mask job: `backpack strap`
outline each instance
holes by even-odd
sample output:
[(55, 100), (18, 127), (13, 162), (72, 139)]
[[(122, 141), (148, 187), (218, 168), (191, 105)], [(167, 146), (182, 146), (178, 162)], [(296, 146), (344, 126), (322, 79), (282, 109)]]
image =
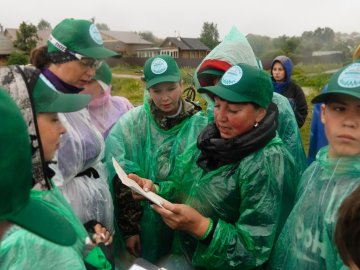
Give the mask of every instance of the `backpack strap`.
[(50, 189), (52, 185), (46, 174), (46, 166), (39, 134), (35, 110), (32, 98), (32, 91), (41, 72), (33, 66), (24, 66), (14, 65), (2, 68), (1, 67), (0, 76), (0, 81), (2, 81), (3, 85), (15, 101), (20, 109), (27, 124), (33, 156), (32, 155), (33, 173), (33, 185), (40, 184), (40, 189)]

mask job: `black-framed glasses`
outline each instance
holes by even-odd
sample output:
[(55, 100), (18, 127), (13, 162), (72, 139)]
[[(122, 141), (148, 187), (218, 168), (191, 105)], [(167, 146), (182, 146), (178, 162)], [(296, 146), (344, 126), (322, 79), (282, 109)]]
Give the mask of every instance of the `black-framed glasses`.
[(103, 60), (96, 59), (84, 56), (80, 54), (67, 50), (68, 53), (72, 55), (78, 60), (79, 60), (80, 64), (84, 66), (85, 67), (91, 68), (95, 68), (97, 69), (102, 65), (103, 61)]

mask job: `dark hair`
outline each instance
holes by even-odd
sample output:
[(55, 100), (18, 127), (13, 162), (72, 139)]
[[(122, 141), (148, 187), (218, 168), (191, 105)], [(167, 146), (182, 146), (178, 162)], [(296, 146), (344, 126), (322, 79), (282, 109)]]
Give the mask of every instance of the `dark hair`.
[(342, 203), (338, 211), (338, 218), (335, 231), (334, 238), (335, 243), (337, 247), (339, 253), (344, 263), (348, 266), (351, 261), (355, 263), (357, 267), (360, 267), (360, 186), (358, 186)]
[(50, 64), (50, 60), (48, 56), (47, 49), (48, 49), (47, 45), (46, 45), (36, 48), (33, 49), (30, 54), (30, 63), (34, 66), (40, 69), (41, 69), (49, 65)]

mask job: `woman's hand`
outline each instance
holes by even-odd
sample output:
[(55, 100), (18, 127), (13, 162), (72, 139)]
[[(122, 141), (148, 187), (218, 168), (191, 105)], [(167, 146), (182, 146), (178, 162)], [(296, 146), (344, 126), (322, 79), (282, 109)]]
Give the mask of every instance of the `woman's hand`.
[(125, 240), (126, 246), (127, 249), (129, 253), (136, 257), (139, 257), (141, 253), (141, 246), (140, 237), (137, 233), (137, 235), (133, 235), (129, 237)]
[[(155, 192), (156, 190), (153, 181), (152, 181), (148, 179), (142, 178), (135, 174), (129, 174), (128, 177), (133, 180), (146, 192), (150, 191)], [(146, 199), (145, 197), (136, 192), (132, 191), (132, 195), (135, 200), (142, 200)]]
[(205, 233), (208, 227), (210, 222), (209, 218), (202, 216), (198, 211), (191, 207), (183, 204), (173, 204), (165, 202), (161, 205), (165, 208), (160, 207), (156, 205), (152, 205), (152, 207), (155, 211), (161, 215), (164, 221), (170, 228), (178, 230), (183, 230), (188, 232), (199, 238)]
[(111, 235), (107, 229), (100, 224), (96, 224), (94, 228), (95, 233), (93, 237), (93, 238), (96, 244), (103, 243), (107, 246), (111, 244), (113, 240)]

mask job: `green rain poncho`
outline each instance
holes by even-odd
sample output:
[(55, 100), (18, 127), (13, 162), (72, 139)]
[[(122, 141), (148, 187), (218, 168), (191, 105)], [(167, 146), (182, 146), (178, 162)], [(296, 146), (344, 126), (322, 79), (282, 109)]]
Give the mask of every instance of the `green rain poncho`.
[[(225, 36), (223, 41), (217, 46), (207, 55), (194, 73), (194, 83), (197, 90), (200, 86), (197, 75), (199, 68), (208, 60), (219, 60), (230, 64), (231, 66), (240, 63), (245, 63), (259, 68), (259, 64), (251, 47), (245, 36), (240, 33), (234, 26), (229, 33)], [(278, 106), (279, 114), (277, 130), (286, 147), (293, 156), (296, 161), (298, 171), (300, 177), (306, 166), (306, 157), (299, 130), (294, 113), (287, 99), (280, 94), (274, 93), (272, 101)], [(213, 121), (213, 110), (214, 102), (205, 94), (201, 94), (208, 103), (207, 110), (207, 116), (209, 121)]]
[[(153, 180), (158, 183), (166, 179), (174, 173), (173, 168), (176, 157), (183, 152), (186, 147), (190, 144), (196, 144), (196, 139), (200, 132), (206, 125), (207, 121), (202, 112), (199, 112), (186, 118), (180, 123), (168, 130), (161, 129), (156, 123), (150, 111), (150, 105), (145, 92), (144, 104), (131, 110), (122, 116), (114, 126), (108, 136), (106, 142), (106, 161), (109, 171), (110, 179), (113, 179), (115, 173), (111, 161), (113, 155), (127, 173), (134, 173), (140, 176)], [(172, 238), (172, 232), (162, 221), (161, 217), (149, 207), (149, 203), (143, 202), (143, 215), (141, 221), (141, 231), (140, 235), (141, 239), (142, 257), (153, 262), (157, 261), (162, 255), (168, 253), (171, 246)]]
[[(177, 165), (184, 169), (178, 175), (174, 175), (173, 181), (161, 182), (159, 194), (174, 202), (184, 203), (193, 207), (203, 215), (218, 221), (213, 238), (208, 246), (201, 243), (187, 233), (177, 231), (174, 246), (173, 253), (164, 265), (171, 269), (194, 269), (184, 265), (186, 259), (178, 259), (184, 257), (191, 261), (192, 265), (201, 269), (253, 269), (265, 263), (268, 259), (279, 229), (282, 225), (290, 210), (285, 206), (293, 203), (286, 198), (286, 191), (293, 189), (297, 180), (294, 174), (294, 162), (279, 137), (275, 136), (266, 146), (252, 153), (240, 161), (219, 167), (218, 169), (206, 172), (197, 166), (196, 161), (200, 151), (196, 148), (188, 149), (177, 161)], [(177, 181), (182, 177), (182, 182)]]
[(27, 269), (31, 266), (31, 269), (85, 269), (83, 258), (85, 239), (88, 235), (82, 224), (74, 214), (71, 208), (57, 188), (47, 191), (31, 190), (31, 197), (40, 200), (44, 203), (54, 208), (70, 221), (78, 235), (78, 239), (74, 246), (68, 247), (57, 245), (42, 238), (20, 227), (14, 226), (7, 232), (1, 244), (0, 255), (0, 269)]
[(302, 176), (300, 182), (295, 205), (279, 237), (272, 255), (269, 269), (280, 269), (284, 270), (301, 269), (312, 269), (317, 270), (326, 269), (331, 270), (344, 269), (348, 269), (343, 263), (338, 254), (333, 239), (337, 217), (337, 212), (343, 200), (352, 193), (360, 183), (360, 156), (328, 159), (328, 148), (326, 147), (321, 149), (317, 155), (316, 161), (312, 163)]

